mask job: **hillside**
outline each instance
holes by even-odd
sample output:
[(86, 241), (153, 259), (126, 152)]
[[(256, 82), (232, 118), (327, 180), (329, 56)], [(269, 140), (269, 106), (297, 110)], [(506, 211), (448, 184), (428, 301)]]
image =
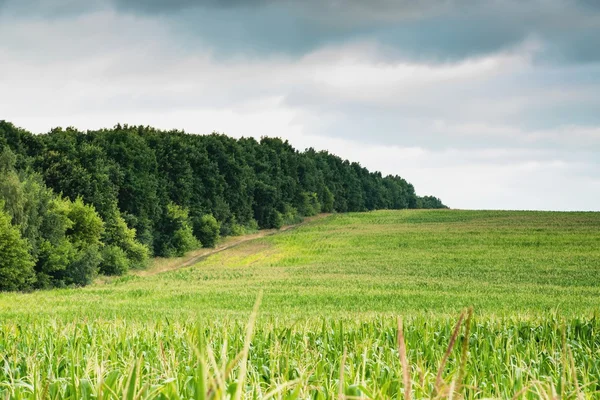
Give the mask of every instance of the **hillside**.
[[(147, 277), (129, 276), (81, 290), (74, 289), (18, 295), (2, 294), (3, 313), (74, 314), (78, 316), (124, 316), (143, 319), (162, 313), (169, 316), (202, 314), (209, 315), (235, 314), (245, 318), (260, 289), (265, 292), (261, 308), (263, 314), (271, 314), (280, 318), (327, 316), (348, 317), (352, 315), (383, 313), (408, 315), (431, 312), (453, 315), (463, 307), (473, 305), (479, 314), (509, 315), (515, 313), (535, 316), (557, 311), (563, 315), (585, 315), (597, 310), (600, 293), (600, 213), (516, 212), (490, 211), (386, 211), (333, 215), (286, 232), (258, 239), (206, 258), (192, 267)], [(52, 310), (38, 308), (39, 303), (52, 303)]]
[(310, 149), (299, 151), (280, 138), (232, 138), (222, 134), (198, 135), (177, 131), (162, 131), (150, 127), (118, 125), (111, 129), (81, 132), (73, 128), (57, 128), (47, 133), (36, 135), (0, 119), (0, 232), (9, 232), (5, 247), (0, 247), (0, 258), (6, 261), (0, 268), (0, 290), (26, 290), (88, 285), (98, 273), (105, 275), (122, 275), (132, 269), (144, 269), (150, 256), (177, 257), (200, 247), (214, 247), (221, 237), (238, 235), (260, 229), (278, 229), (319, 213), (361, 211), (387, 209), (446, 208), (442, 201), (432, 196), (418, 197), (412, 184), (397, 175), (385, 176), (327, 152)]

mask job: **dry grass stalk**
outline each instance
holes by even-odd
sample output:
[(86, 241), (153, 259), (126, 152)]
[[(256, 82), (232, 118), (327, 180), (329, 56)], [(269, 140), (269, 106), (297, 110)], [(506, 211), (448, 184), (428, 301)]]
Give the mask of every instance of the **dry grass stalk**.
[(411, 384), (410, 369), (407, 358), (407, 354), (405, 341), (404, 336), (402, 319), (398, 316), (398, 341), (400, 362), (401, 362), (403, 372), (404, 394), (405, 400), (411, 400)]
[(442, 375), (445, 368), (446, 363), (451, 353), (454, 346), (464, 319), (465, 317), (465, 312), (463, 311), (460, 315), (452, 335), (447, 349), (442, 359), (436, 378), (434, 390), (434, 394), (439, 394), (442, 384)]

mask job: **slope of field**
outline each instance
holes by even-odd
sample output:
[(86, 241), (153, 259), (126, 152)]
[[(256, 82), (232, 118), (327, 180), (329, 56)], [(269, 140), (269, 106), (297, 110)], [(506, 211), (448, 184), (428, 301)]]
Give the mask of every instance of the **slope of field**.
[[(27, 398), (209, 398), (234, 397), (238, 387), (244, 397), (264, 397), (274, 389), (274, 397), (305, 398), (339, 398), (341, 381), (343, 394), (376, 398), (403, 397), (407, 392), (416, 397), (449, 397), (454, 390), (469, 398), (526, 396), (523, 398), (593, 398), (600, 389), (600, 322), (597, 317), (600, 295), (600, 213), (573, 213), (410, 210), (333, 215), (286, 232), (257, 239), (207, 257), (194, 266), (149, 276), (127, 276), (82, 289), (0, 295), (0, 349), (5, 354), (0, 374), (0, 396), (12, 393)], [(403, 316), (411, 388), (403, 382), (396, 316)], [(245, 337), (245, 322), (260, 291), (264, 293), (251, 344)], [(453, 337), (453, 327), (464, 307), (474, 306), (475, 314)], [(444, 361), (446, 349), (454, 336), (455, 344)]]
[(84, 316), (117, 316), (152, 317), (156, 315), (204, 314), (221, 316), (230, 312), (246, 317), (260, 289), (265, 293), (261, 308), (262, 313), (280, 317), (325, 316), (347, 317), (355, 313), (386, 313), (406, 315), (425, 312), (456, 314), (464, 306), (474, 306), (478, 313), (539, 315), (557, 311), (564, 315), (588, 314), (597, 309), (600, 296), (600, 213), (491, 212), (469, 211), (429, 211), (409, 210), (335, 215), (280, 234), (254, 240), (207, 258), (192, 267), (148, 277), (127, 276), (95, 287), (20, 294), (4, 294), (0, 296), (4, 314), (48, 314)]

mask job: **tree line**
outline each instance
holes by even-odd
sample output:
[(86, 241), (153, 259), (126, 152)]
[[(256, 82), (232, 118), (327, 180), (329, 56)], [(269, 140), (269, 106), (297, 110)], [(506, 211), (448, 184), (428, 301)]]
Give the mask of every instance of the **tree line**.
[(143, 268), (150, 256), (179, 256), (199, 246), (213, 247), (221, 236), (238, 235), (251, 230), (280, 227), (321, 212), (345, 212), (381, 209), (446, 208), (439, 199), (431, 196), (419, 197), (410, 183), (398, 176), (384, 176), (324, 151), (297, 151), (288, 142), (277, 138), (232, 138), (222, 134), (194, 135), (179, 131), (162, 131), (150, 127), (118, 125), (111, 129), (82, 132), (72, 128), (57, 128), (45, 134), (34, 134), (5, 121), (0, 121), (0, 290), (19, 290), (89, 284), (96, 274), (121, 275), (131, 268)]

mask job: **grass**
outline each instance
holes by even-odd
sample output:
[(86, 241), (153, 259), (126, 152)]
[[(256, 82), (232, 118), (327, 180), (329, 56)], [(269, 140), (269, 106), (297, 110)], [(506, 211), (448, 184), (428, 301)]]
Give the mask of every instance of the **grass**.
[[(0, 296), (0, 398), (128, 398), (262, 398), (271, 393), (276, 398), (407, 398), (441, 397), (488, 398), (595, 398), (600, 396), (600, 322), (597, 317), (600, 294), (600, 213), (446, 211), (386, 211), (331, 216), (276, 235), (267, 236), (212, 255), (192, 267), (150, 276), (129, 276), (101, 282), (92, 287)], [(264, 293), (255, 324), (247, 324), (254, 303), (260, 291)], [(463, 308), (474, 306), (473, 318), (462, 313), (462, 324), (456, 325)], [(402, 315), (400, 330), (397, 317)]]

